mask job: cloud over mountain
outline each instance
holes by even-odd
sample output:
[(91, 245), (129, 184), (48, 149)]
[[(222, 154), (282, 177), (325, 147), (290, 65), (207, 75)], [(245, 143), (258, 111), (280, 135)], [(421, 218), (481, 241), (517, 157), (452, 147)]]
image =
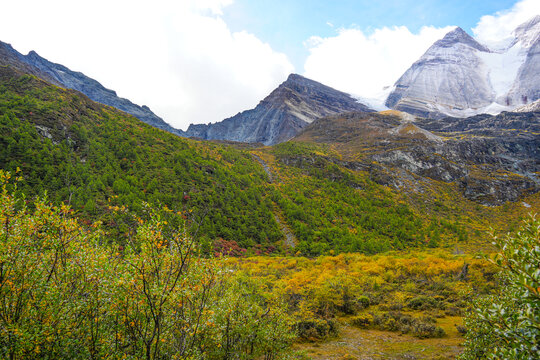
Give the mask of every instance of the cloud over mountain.
[[(305, 44), (310, 52), (304, 66), (305, 76), (359, 96), (384, 100), (388, 92), (383, 92), (383, 87), (392, 86), (405, 71), (437, 40), (453, 29), (453, 25), (442, 28), (425, 26), (417, 33), (413, 33), (405, 26), (380, 28), (368, 33), (356, 28), (343, 28), (338, 30), (336, 35), (324, 38), (312, 37)], [(511, 9), (482, 17), (473, 31), (475, 39), (484, 45), (501, 47), (513, 39), (512, 32), (516, 27), (540, 12), (540, 2), (536, 0), (523, 0), (516, 3)]]
[(157, 0), (151, 3), (144, 1), (113, 1), (97, 0), (87, 4), (64, 0), (39, 1), (39, 0), (6, 2), (3, 6), (3, 14), (24, 14), (24, 21), (18, 16), (4, 16), (0, 26), (3, 41), (11, 43), (18, 51), (25, 52), (33, 49), (50, 60), (61, 63), (100, 81), (107, 87), (116, 90), (120, 96), (129, 98), (138, 104), (148, 104), (159, 115), (174, 126), (186, 128), (189, 123), (218, 121), (243, 109), (251, 107), (286, 78), (294, 69), (287, 56), (276, 51), (252, 34), (245, 32), (233, 32), (220, 16), (231, 0), (178, 1), (168, 0)]
[(417, 34), (410, 32), (408, 28), (404, 26), (397, 27), (376, 29), (373, 33), (368, 34), (358, 29), (340, 29), (336, 36), (324, 38), (312, 37), (306, 44), (309, 48), (310, 54), (305, 63), (305, 75), (341, 90), (365, 97), (382, 98), (383, 87), (392, 86), (399, 77), (416, 59), (422, 55), (432, 43), (442, 37), (454, 27), (437, 28), (424, 26)]
[(493, 48), (498, 48), (506, 46), (514, 39), (512, 32), (514, 29), (535, 15), (540, 15), (540, 2), (536, 0), (523, 0), (518, 2), (509, 10), (498, 12), (492, 15), (486, 15), (481, 18), (476, 27), (472, 29), (475, 39), (481, 43)]

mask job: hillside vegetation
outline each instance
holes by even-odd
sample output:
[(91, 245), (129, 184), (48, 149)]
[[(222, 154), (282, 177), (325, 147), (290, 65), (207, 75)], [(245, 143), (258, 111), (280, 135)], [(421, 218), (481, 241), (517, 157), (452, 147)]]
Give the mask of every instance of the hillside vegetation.
[[(270, 147), (185, 139), (151, 127), (116, 109), (95, 103), (78, 92), (63, 89), (7, 66), (0, 66), (0, 300), (0, 354), (7, 358), (255, 359), (308, 358), (452, 358), (461, 352), (465, 329), (461, 319), (475, 296), (490, 296), (502, 285), (494, 265), (475, 256), (481, 250), (492, 251), (491, 235), (516, 229), (528, 212), (540, 210), (540, 197), (536, 183), (537, 114), (505, 115), (504, 129), (484, 124), (496, 121), (479, 115), (473, 125), (447, 119), (441, 122), (456, 127), (437, 132), (437, 124), (423, 123), (429, 132), (412, 123), (403, 123), (399, 113), (338, 115), (313, 122), (297, 139)], [(524, 120), (528, 125), (522, 130), (510, 128)], [(493, 155), (493, 149), (504, 151), (505, 159)], [(513, 134), (512, 140), (504, 141), (505, 134)]]
[[(454, 185), (434, 180), (417, 184), (426, 190), (414, 193), (398, 191), (383, 184), (384, 170), (380, 165), (370, 167), (343, 157), (340, 146), (303, 142), (289, 142), (270, 148), (257, 148), (184, 139), (151, 127), (113, 108), (97, 104), (77, 92), (62, 89), (8, 67), (0, 68), (0, 167), (13, 172), (20, 167), (24, 178), (19, 188), (29, 199), (45, 193), (54, 204), (68, 203), (86, 224), (100, 219), (116, 241), (121, 243), (135, 234), (136, 219), (144, 210), (144, 203), (173, 210), (186, 218), (206, 252), (213, 251), (235, 255), (282, 253), (296, 253), (312, 256), (334, 252), (361, 252), (369, 254), (395, 249), (436, 246), (460, 243), (465, 247), (465, 240), (481, 240), (480, 234), (491, 226), (501, 229), (512, 227), (528, 210), (518, 204), (487, 208), (464, 198)], [(533, 195), (525, 200), (533, 206), (538, 206), (538, 195)], [(374, 115), (391, 124), (397, 121), (393, 116)], [(293, 239), (284, 238), (288, 230)]]
[(132, 117), (112, 108), (96, 104), (77, 92), (60, 89), (29, 75), (25, 75), (0, 66), (0, 168), (13, 171), (19, 166), (25, 179), (19, 189), (30, 197), (47, 193), (50, 200), (57, 204), (64, 202), (71, 205), (84, 220), (101, 220), (118, 235), (126, 237), (133, 231), (134, 223), (127, 217), (113, 219), (111, 207), (125, 207), (140, 215), (144, 202), (166, 206), (176, 212), (181, 212), (198, 223), (203, 219), (200, 232), (207, 241), (218, 238), (233, 239), (245, 247), (261, 244), (276, 244), (282, 236), (272, 214), (271, 205), (266, 196), (265, 175), (260, 166), (246, 153), (229, 147), (186, 140), (147, 125)]
[(198, 244), (183, 231), (183, 218), (167, 209), (148, 209), (146, 216), (140, 218), (136, 233), (124, 246), (112, 245), (115, 241), (105, 236), (99, 222), (86, 229), (66, 205), (54, 206), (37, 199), (30, 208), (16, 191), (18, 177), (13, 181), (11, 174), (0, 171), (0, 354), (1, 358), (18, 359), (127, 359), (227, 359), (280, 358), (287, 352), (294, 337), (293, 326), (278, 298), (261, 293), (257, 279), (242, 278), (227, 272), (219, 262), (211, 258), (201, 258)]

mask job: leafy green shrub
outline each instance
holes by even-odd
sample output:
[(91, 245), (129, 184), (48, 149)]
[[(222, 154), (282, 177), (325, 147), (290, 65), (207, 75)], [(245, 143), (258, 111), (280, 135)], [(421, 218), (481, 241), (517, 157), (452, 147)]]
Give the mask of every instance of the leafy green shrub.
[(419, 321), (415, 321), (412, 326), (411, 332), (415, 337), (422, 338), (440, 338), (446, 336), (444, 329), (433, 324), (427, 322)]
[(532, 216), (525, 223), (522, 229), (514, 235), (508, 235), (502, 238), (495, 238), (493, 244), (497, 247), (499, 252), (491, 261), (501, 269), (500, 275), (503, 285), (496, 294), (477, 298), (473, 303), (470, 311), (465, 320), (467, 330), (466, 337), (466, 350), (460, 358), (464, 360), (481, 359), (540, 359), (540, 220)]
[(395, 302), (388, 305), (388, 309), (392, 311), (401, 311), (403, 308), (404, 307), (403, 304), (398, 302)]
[(466, 327), (462, 325), (455, 325), (456, 329), (458, 332), (459, 333), (464, 336), (465, 334), (466, 336), (467, 331)]
[(429, 296), (420, 296), (410, 300), (407, 304), (407, 307), (414, 310), (429, 310), (434, 308), (438, 308), (439, 304), (439, 302), (433, 298)]
[(380, 330), (393, 331), (404, 333), (409, 333), (418, 338), (438, 338), (443, 337), (446, 335), (444, 331), (441, 327), (436, 326), (436, 320), (430, 317), (416, 318), (409, 315), (398, 312), (388, 312), (381, 315), (373, 315), (373, 325)]
[(354, 326), (365, 329), (370, 327), (369, 326), (372, 324), (372, 320), (369, 318), (371, 317), (361, 316), (356, 316), (351, 319), (350, 323)]
[(328, 320), (313, 318), (311, 319), (307, 319), (301, 320), (296, 323), (296, 329), (298, 336), (300, 339), (312, 341), (325, 339), (331, 337), (338, 335), (338, 330), (337, 321), (329, 319)]
[(366, 309), (371, 305), (371, 301), (370, 298), (364, 295), (362, 295), (357, 299), (357, 303), (360, 309)]
[(459, 308), (455, 306), (447, 306), (444, 312), (445, 315), (450, 316), (462, 316), (462, 310)]

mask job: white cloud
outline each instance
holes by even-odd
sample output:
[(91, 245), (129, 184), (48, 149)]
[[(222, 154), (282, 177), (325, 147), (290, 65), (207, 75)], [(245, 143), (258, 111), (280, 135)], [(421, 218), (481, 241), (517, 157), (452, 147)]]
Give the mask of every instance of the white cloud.
[(215, 122), (255, 105), (294, 70), (286, 55), (277, 52), (253, 35), (245, 32), (232, 32), (220, 16), (223, 10), (233, 0), (155, 0), (151, 2), (138, 0), (95, 0), (87, 3), (69, 0), (21, 0), (5, 2), (2, 6), (3, 19), (0, 23), (0, 40), (11, 43), (17, 50), (25, 53), (33, 49), (46, 58), (82, 72), (138, 104), (145, 104), (175, 127), (184, 128), (190, 123)]
[(441, 38), (455, 27), (436, 28), (432, 27), (424, 27), (416, 34), (411, 33), (405, 26), (386, 28), (376, 29), (370, 36), (358, 29), (340, 29), (336, 36), (324, 38), (312, 37), (306, 43), (310, 53), (304, 65), (305, 76), (346, 92), (368, 98), (380, 98), (384, 96), (383, 87), (392, 86), (399, 77), (437, 40)]
[(476, 27), (472, 29), (475, 37), (478, 41), (493, 48), (505, 47), (512, 38), (512, 31), (517, 27), (531, 18), (536, 15), (540, 15), (540, 1), (536, 0), (523, 0), (515, 4), (511, 9), (498, 12), (493, 15), (486, 15), (481, 18)]

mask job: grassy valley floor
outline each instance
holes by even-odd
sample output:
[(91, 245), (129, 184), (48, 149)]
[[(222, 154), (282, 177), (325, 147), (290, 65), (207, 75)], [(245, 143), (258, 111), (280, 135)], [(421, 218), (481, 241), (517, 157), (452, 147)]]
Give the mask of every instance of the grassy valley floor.
[(384, 359), (455, 359), (463, 350), (462, 344), (464, 340), (454, 325), (463, 323), (461, 317), (448, 317), (437, 322), (447, 333), (447, 337), (436, 339), (419, 339), (410, 335), (386, 331), (360, 329), (350, 325), (345, 322), (340, 329), (340, 336), (327, 342), (301, 343), (295, 344), (294, 349), (300, 352), (301, 356), (307, 359), (321, 360), (326, 359), (357, 360)]

